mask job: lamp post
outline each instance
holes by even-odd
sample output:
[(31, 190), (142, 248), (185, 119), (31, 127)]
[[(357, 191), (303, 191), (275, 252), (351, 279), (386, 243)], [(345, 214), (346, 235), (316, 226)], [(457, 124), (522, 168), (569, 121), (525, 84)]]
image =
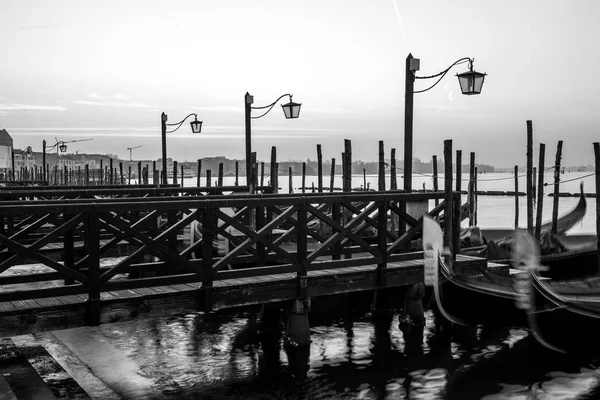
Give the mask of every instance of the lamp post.
[(63, 153), (67, 151), (67, 147), (66, 143), (72, 143), (76, 142), (89, 141), (94, 139), (92, 138), (78, 140), (64, 141), (60, 141), (55, 138), (56, 142), (53, 146), (46, 145), (46, 140), (43, 140), (42, 151), (43, 149), (42, 160), (43, 165), (42, 168), (43, 180), (45, 180), (47, 171), (46, 170), (46, 149), (51, 150), (56, 148), (57, 154), (57, 158), (56, 163), (58, 167), (59, 161), (59, 151)]
[[(473, 70), (473, 65), (474, 59), (466, 57), (456, 61), (447, 68), (437, 74), (429, 76), (419, 77), (415, 75), (420, 67), (420, 60), (415, 58), (410, 54), (406, 57), (405, 82), (405, 112), (404, 135), (404, 189), (407, 193), (412, 191), (412, 164), (413, 142), (413, 97), (415, 93), (422, 93), (428, 91), (438, 84), (453, 66), (469, 62), (469, 71), (457, 74), (462, 94), (469, 95), (480, 94), (486, 73), (481, 73)], [(430, 79), (440, 77), (434, 84), (424, 90), (414, 91), (414, 85), (415, 79)]]
[[(245, 113), (245, 145), (246, 167), (246, 175), (247, 185), (250, 186), (252, 181), (251, 173), (252, 169), (251, 160), (251, 119), (258, 119), (263, 117), (268, 114), (279, 100), (286, 96), (289, 96), (289, 102), (282, 105), (283, 112), (286, 119), (294, 119), (299, 117), (301, 103), (296, 103), (291, 100), (293, 95), (289, 94), (282, 95), (276, 100), (267, 106), (257, 107), (253, 107), (253, 96), (247, 92), (244, 99)], [(251, 110), (260, 110), (262, 109), (267, 109), (264, 113), (258, 116), (251, 116)]]
[[(177, 123), (167, 124), (167, 115), (163, 112), (161, 115), (161, 123), (162, 155), (162, 167), (161, 180), (162, 184), (167, 184), (167, 161), (166, 138), (166, 134), (174, 132), (178, 130), (182, 125), (189, 117), (194, 116), (195, 120), (190, 123), (192, 133), (200, 133), (203, 121), (197, 121), (197, 114), (193, 113), (187, 115), (184, 119)], [(176, 127), (168, 132), (166, 128), (170, 126), (174, 126)]]

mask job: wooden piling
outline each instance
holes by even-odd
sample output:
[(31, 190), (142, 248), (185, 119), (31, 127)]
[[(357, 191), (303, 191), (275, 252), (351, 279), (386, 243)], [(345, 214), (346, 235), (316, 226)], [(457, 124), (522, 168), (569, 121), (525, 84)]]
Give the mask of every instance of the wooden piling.
[(452, 217), (453, 212), (452, 201), (452, 187), (453, 189), (452, 181), (453, 177), (452, 158), (452, 140), (446, 139), (448, 140), (444, 140), (444, 180), (445, 178), (444, 187), (444, 200), (445, 204), (444, 211), (444, 246), (447, 246), (453, 254), (454, 248), (454, 241), (452, 237), (452, 228), (453, 224)]
[(381, 139), (381, 141), (379, 141), (379, 158), (378, 181), (378, 190), (381, 191), (385, 191), (385, 162), (384, 143)]
[(456, 150), (456, 190), (457, 192), (461, 192), (462, 188), (462, 150)]
[(350, 192), (352, 188), (351, 185), (351, 178), (352, 156), (352, 149), (351, 140), (345, 138), (344, 142), (344, 146), (343, 167), (344, 171), (343, 176), (343, 192)]
[(519, 218), (519, 193), (518, 195), (519, 190), (518, 179), (518, 165), (514, 165), (514, 172), (515, 194), (515, 217), (514, 228), (518, 230)]
[(276, 151), (276, 147), (272, 145), (271, 152), (270, 172), (271, 180), (271, 184), (273, 192), (274, 193), (278, 193), (278, 171)]
[(260, 186), (264, 186), (265, 168), (265, 163), (263, 162), (260, 163), (261, 168), (260, 175)]
[(302, 167), (302, 177), (301, 192), (304, 193), (305, 193), (306, 179), (306, 162), (303, 162)]
[[(218, 177), (218, 186), (221, 187), (223, 186), (224, 170), (224, 165), (221, 161), (221, 163), (219, 163)], [(182, 175), (182, 179), (183, 181), (183, 177)]]
[(598, 270), (600, 270), (600, 142), (595, 142), (593, 143), (595, 158), (595, 177), (596, 193), (595, 197), (596, 203), (596, 223), (597, 245), (597, 256)]
[(256, 193), (256, 188), (258, 185), (258, 178), (257, 157), (257, 153), (255, 152), (251, 152), (251, 156), (250, 165), (251, 169), (250, 174), (251, 181), (250, 188), (250, 193), (252, 194)]
[(322, 151), (321, 144), (317, 144), (317, 175), (318, 192), (321, 193), (323, 192), (323, 170), (322, 155)]
[[(439, 190), (438, 181), (438, 167), (437, 156), (433, 154), (432, 158), (433, 178), (433, 191), (436, 192)], [(436, 197), (435, 202), (435, 206), (439, 205), (439, 201)]]
[[(197, 187), (200, 187), (201, 185), (201, 159), (198, 159), (197, 162), (197, 182)], [(236, 186), (237, 184), (237, 160), (236, 162)]]
[(540, 143), (539, 155), (538, 182), (537, 205), (536, 223), (535, 230), (535, 238), (539, 241), (541, 233), (542, 218), (543, 204), (543, 198), (544, 192), (543, 188), (544, 182), (544, 177), (545, 151), (545, 143)]
[(110, 172), (109, 177), (109, 182), (112, 186), (115, 182), (115, 180), (113, 174), (113, 159), (111, 158), (109, 158), (109, 168)]
[(363, 168), (363, 187), (366, 192), (367, 189), (367, 183), (366, 172), (366, 168)]
[(137, 182), (138, 184), (142, 184), (142, 165), (141, 161), (138, 161), (138, 177)]
[(211, 170), (206, 169), (206, 187), (211, 187)]
[(559, 205), (559, 191), (561, 160), (562, 156), (562, 152), (563, 140), (558, 141), (556, 156), (554, 168), (554, 194), (553, 201), (552, 224), (551, 233), (556, 234), (557, 232), (558, 209)]
[(129, 165), (128, 168), (128, 184), (131, 185), (131, 165)]
[(391, 148), (390, 170), (390, 190), (396, 190), (398, 189), (397, 182), (396, 159), (396, 150), (395, 148)]
[(334, 191), (334, 185), (335, 171), (335, 167), (336, 159), (334, 158), (332, 158), (331, 166), (330, 179), (330, 187), (329, 191), (332, 192)]
[(153, 161), (153, 169), (152, 167), (153, 175), (152, 174), (153, 181), (153, 185), (159, 185), (159, 175), (156, 166), (156, 161)]
[(475, 220), (474, 216), (475, 208), (475, 190), (474, 192), (475, 184), (475, 152), (470, 152), (469, 175), (468, 194), (469, 226), (474, 226), (474, 222)]
[(289, 167), (288, 171), (289, 175), (288, 179), (289, 187), (289, 193), (294, 193), (293, 187), (292, 168), (293, 167)]
[(239, 161), (236, 161), (235, 164), (235, 186), (238, 186), (239, 184)]
[[(177, 161), (174, 160), (173, 163), (173, 184), (178, 184), (178, 170), (177, 165), (178, 165)], [(144, 182), (145, 184), (148, 182)]]
[(532, 123), (531, 119), (526, 121), (527, 129), (527, 165), (526, 178), (527, 184), (526, 190), (527, 198), (527, 231), (531, 234), (533, 234), (533, 195), (532, 191), (533, 185), (532, 179), (533, 167), (533, 134)]
[(534, 165), (532, 172), (532, 192), (534, 207), (535, 208), (536, 201), (537, 197), (537, 190), (536, 181), (537, 173), (537, 169)]
[(88, 185), (90, 184), (89, 166), (87, 163), (85, 166), (85, 184)]

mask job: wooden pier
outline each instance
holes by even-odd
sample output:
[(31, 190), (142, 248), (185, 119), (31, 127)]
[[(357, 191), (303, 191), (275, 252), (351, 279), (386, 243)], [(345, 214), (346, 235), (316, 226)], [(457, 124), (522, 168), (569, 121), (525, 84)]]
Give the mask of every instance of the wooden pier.
[[(4, 190), (0, 194), (7, 196), (0, 204), (1, 223), (0, 228), (0, 337), (130, 319), (139, 317), (226, 308), (366, 290), (377, 290), (423, 282), (423, 254), (418, 241), (422, 228), (422, 218), (416, 218), (405, 212), (407, 203), (426, 204), (428, 214), (436, 218), (458, 212), (459, 193), (453, 193), (434, 207), (434, 200), (444, 199), (444, 192), (407, 194), (399, 191), (354, 193), (274, 194), (235, 194), (239, 187), (226, 195), (202, 195), (206, 188), (160, 188), (162, 196), (147, 187), (147, 198), (136, 194), (101, 196), (90, 189), (85, 195), (68, 198), (38, 194)], [(447, 243), (454, 252), (459, 218), (451, 216), (447, 232)], [(486, 267), (486, 260), (458, 255), (455, 263), (476, 268)], [(47, 267), (46, 272), (10, 274), (12, 269), (33, 263)], [(130, 249), (113, 264), (106, 265), (105, 257), (124, 243)], [(52, 243), (60, 243), (62, 255), (58, 261), (44, 252)], [(388, 214), (407, 227), (400, 233), (388, 225)], [(31, 283), (30, 288), (11, 289), (11, 285)], [(76, 252), (77, 237), (81, 244)]]

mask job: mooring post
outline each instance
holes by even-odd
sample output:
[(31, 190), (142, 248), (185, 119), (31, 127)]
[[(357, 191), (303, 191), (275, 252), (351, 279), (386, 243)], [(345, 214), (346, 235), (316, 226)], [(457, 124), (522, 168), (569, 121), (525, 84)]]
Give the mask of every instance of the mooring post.
[(124, 177), (123, 168), (123, 163), (121, 162), (119, 162), (119, 184), (123, 185), (125, 181)]
[(452, 217), (453, 213), (452, 196), (452, 191), (453, 187), (452, 182), (453, 177), (452, 158), (452, 140), (446, 139), (448, 140), (444, 140), (444, 158), (445, 170), (444, 177), (445, 181), (444, 200), (444, 245), (450, 249), (451, 254), (454, 254), (454, 241), (452, 237), (452, 228), (453, 224)]
[[(438, 165), (437, 156), (433, 154), (432, 159), (433, 180), (433, 191), (436, 192), (439, 190), (438, 181)], [(437, 198), (433, 201), (435, 202), (435, 206), (439, 205), (439, 199)]]
[(460, 193), (462, 189), (462, 150), (456, 150), (456, 191)]
[[(223, 187), (223, 181), (224, 169), (224, 165), (221, 161), (221, 163), (219, 163), (218, 182), (218, 186), (221, 187)], [(182, 184), (183, 182), (183, 173), (182, 175)]]
[(537, 202), (536, 224), (535, 229), (535, 237), (539, 242), (541, 234), (543, 203), (544, 190), (543, 189), (544, 181), (545, 155), (545, 144), (540, 142), (539, 157), (539, 166)]
[(90, 183), (89, 166), (87, 163), (84, 168), (85, 168), (85, 172), (84, 170), (85, 176), (85, 185), (89, 185)]
[(536, 179), (537, 175), (537, 169), (534, 165), (532, 175), (532, 192), (534, 208), (535, 208), (536, 201), (537, 195)]
[(288, 168), (288, 188), (289, 186), (288, 192), (290, 193), (294, 193), (293, 185), (293, 181), (292, 168), (291, 166), (289, 167)]
[(379, 143), (379, 157), (378, 180), (378, 190), (380, 191), (384, 191), (386, 190), (385, 185), (385, 164), (384, 141), (380, 140)]
[(352, 143), (350, 139), (345, 139), (344, 142), (344, 183), (344, 187), (343, 191), (348, 192), (352, 191)]
[(552, 224), (551, 233), (556, 234), (558, 229), (557, 224), (558, 217), (559, 199), (560, 177), (563, 140), (558, 141), (556, 156), (554, 168), (554, 182), (553, 201)]
[(211, 187), (211, 170), (207, 169), (206, 172), (206, 187)]
[(114, 183), (113, 168), (113, 159), (111, 158), (109, 158), (109, 168), (110, 172), (109, 179), (109, 184), (113, 185), (115, 182)]
[(306, 162), (303, 162), (302, 165), (302, 173), (301, 192), (304, 193), (305, 193), (306, 183)]
[(366, 172), (366, 168), (363, 168), (363, 186), (364, 190), (367, 190), (367, 183)]
[(323, 192), (323, 170), (322, 151), (321, 144), (317, 144), (317, 176), (318, 192), (321, 193)]
[(183, 187), (185, 186), (184, 177), (184, 166), (183, 163), (180, 167), (181, 187)]
[(156, 161), (153, 161), (153, 167), (152, 169), (153, 173), (152, 177), (153, 181), (153, 185), (159, 186), (160, 184), (160, 182), (157, 169), (156, 166)]
[(396, 190), (398, 189), (397, 182), (396, 159), (396, 148), (391, 148), (390, 170), (390, 190)]
[(137, 163), (138, 169), (138, 176), (137, 181), (138, 185), (142, 184), (143, 183), (142, 176), (142, 165), (141, 161), (138, 161), (138, 165)]
[(256, 188), (258, 185), (258, 179), (257, 158), (257, 153), (255, 152), (251, 152), (250, 163), (250, 169), (251, 167), (250, 176), (250, 193), (252, 194), (256, 193)]
[(596, 223), (597, 245), (597, 256), (598, 270), (600, 270), (600, 142), (593, 142), (595, 158), (595, 180), (596, 192), (595, 196), (596, 204)]
[(515, 194), (515, 221), (514, 225), (515, 229), (518, 229), (519, 219), (519, 195), (518, 174), (518, 165), (514, 165), (514, 172)]
[(271, 184), (273, 192), (273, 193), (277, 194), (278, 192), (278, 167), (277, 162), (276, 147), (272, 145), (271, 151), (270, 174)]
[(265, 170), (265, 163), (261, 161), (260, 166), (261, 171), (260, 172), (260, 186), (262, 187), (264, 186)]
[(469, 226), (474, 226), (474, 222), (475, 218), (474, 219), (475, 205), (475, 192), (474, 194), (475, 186), (475, 152), (470, 152), (469, 175), (468, 195), (469, 217)]
[(533, 235), (533, 191), (532, 193), (533, 185), (532, 179), (533, 169), (533, 134), (532, 123), (531, 119), (526, 121), (527, 129), (527, 164), (526, 179), (527, 209), (527, 231)]
[(334, 158), (333, 157), (331, 162), (330, 181), (330, 186), (329, 191), (332, 192), (334, 191), (334, 187), (335, 171), (335, 165), (336, 159)]
[[(201, 186), (201, 159), (198, 159), (197, 162), (197, 179), (196, 186), (199, 187)], [(236, 186), (237, 184), (237, 167), (238, 163), (236, 160)]]
[(235, 164), (235, 186), (238, 186), (239, 184), (239, 161), (236, 161)]
[[(475, 204), (476, 205), (478, 204), (478, 168), (479, 167), (475, 166), (475, 178), (474, 182)], [(478, 213), (478, 209), (477, 207), (475, 208), (474, 217), (474, 225), (477, 226), (478, 224), (477, 219)]]
[(176, 185), (178, 184), (178, 170), (177, 165), (178, 165), (177, 161), (174, 160), (173, 163), (173, 184)]
[(131, 185), (131, 165), (128, 165), (128, 185)]

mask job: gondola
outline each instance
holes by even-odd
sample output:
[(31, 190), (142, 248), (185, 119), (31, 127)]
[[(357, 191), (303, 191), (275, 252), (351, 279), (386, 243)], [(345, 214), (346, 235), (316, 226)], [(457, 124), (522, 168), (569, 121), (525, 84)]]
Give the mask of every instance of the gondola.
[(525, 292), (524, 296), (529, 295), (527, 304), (529, 327), (534, 336), (540, 343), (553, 350), (585, 356), (600, 356), (600, 342), (597, 337), (600, 330), (600, 275), (594, 275), (588, 278), (563, 281), (550, 280), (541, 276), (538, 271), (534, 269), (529, 274), (530, 278), (529, 293)]
[(513, 284), (513, 279), (509, 274), (508, 268), (502, 268), (503, 273), (481, 270), (474, 270), (456, 271), (441, 258), (442, 240), (442, 231), (437, 221), (428, 216), (424, 216), (423, 225), (423, 246), (426, 256), (426, 274), (433, 273), (432, 279), (426, 279), (433, 287), (437, 306), (442, 315), (451, 322), (463, 325), (482, 324), (508, 326), (526, 326), (526, 315), (515, 307), (515, 301), (518, 295)]
[[(568, 213), (560, 217), (557, 221), (557, 235), (551, 235), (551, 222), (542, 225), (540, 229), (541, 233), (541, 243), (542, 253), (540, 262), (549, 268), (544, 272), (544, 276), (554, 279), (568, 279), (594, 273), (596, 269), (597, 263), (596, 235), (578, 235), (572, 236), (566, 235), (567, 231), (581, 221), (585, 215), (587, 207), (586, 197), (583, 191), (583, 184), (580, 184), (580, 198), (578, 204)], [(488, 239), (487, 245), (462, 249), (461, 254), (483, 257), (498, 263), (510, 263), (510, 249), (514, 243), (515, 238), (512, 230), (497, 230), (482, 230), (482, 235)]]

